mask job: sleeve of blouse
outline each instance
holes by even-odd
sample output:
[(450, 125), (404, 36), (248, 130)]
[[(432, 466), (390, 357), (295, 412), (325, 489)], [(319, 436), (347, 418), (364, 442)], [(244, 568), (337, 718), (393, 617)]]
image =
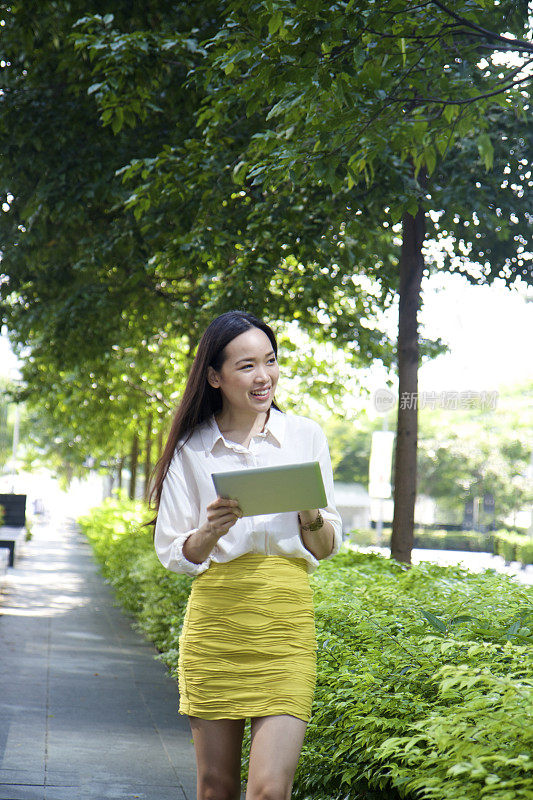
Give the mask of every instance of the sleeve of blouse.
[(321, 427), (317, 423), (317, 435), (315, 439), (316, 457), (320, 464), (325, 489), (327, 498), (327, 504), (326, 508), (321, 509), (323, 519), (331, 523), (334, 530), (334, 543), (332, 551), (326, 558), (330, 558), (339, 552), (342, 542), (342, 521), (335, 505), (333, 475), (329, 448), (326, 436)]
[(211, 562), (211, 557), (198, 564), (188, 561), (183, 554), (183, 546), (187, 538), (198, 529), (199, 508), (191, 488), (188, 484), (184, 470), (182, 460), (179, 454), (173, 458), (163, 484), (162, 491), (154, 534), (154, 546), (160, 562), (170, 571), (194, 576), (206, 571)]

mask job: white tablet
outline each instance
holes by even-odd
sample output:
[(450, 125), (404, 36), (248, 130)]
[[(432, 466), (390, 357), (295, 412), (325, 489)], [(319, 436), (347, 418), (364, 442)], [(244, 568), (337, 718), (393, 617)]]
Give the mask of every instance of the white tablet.
[(218, 496), (238, 500), (244, 516), (267, 514), (323, 508), (327, 507), (327, 499), (319, 463), (315, 461), (294, 464), (246, 469), (228, 472), (212, 473), (212, 477)]

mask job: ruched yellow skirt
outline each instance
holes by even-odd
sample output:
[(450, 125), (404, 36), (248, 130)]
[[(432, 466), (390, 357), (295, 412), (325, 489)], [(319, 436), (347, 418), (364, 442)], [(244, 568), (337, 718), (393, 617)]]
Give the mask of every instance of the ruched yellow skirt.
[(277, 714), (289, 714), (309, 722), (316, 679), (316, 642), (312, 594), (304, 559), (256, 554), (247, 554), (226, 563), (211, 563), (209, 568), (194, 579), (179, 641), (178, 675), (180, 696), (179, 713), (207, 719), (236, 719)]

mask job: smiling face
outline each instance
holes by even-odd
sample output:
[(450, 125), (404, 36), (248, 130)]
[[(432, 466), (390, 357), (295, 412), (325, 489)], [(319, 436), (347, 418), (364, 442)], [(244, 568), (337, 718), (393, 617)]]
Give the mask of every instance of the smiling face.
[(279, 369), (276, 357), (270, 340), (262, 330), (254, 327), (235, 337), (225, 348), (225, 360), (219, 372), (208, 366), (207, 379), (211, 386), (221, 390), (223, 402), (223, 413), (250, 414), (250, 416), (268, 411), (273, 400), (279, 376)]

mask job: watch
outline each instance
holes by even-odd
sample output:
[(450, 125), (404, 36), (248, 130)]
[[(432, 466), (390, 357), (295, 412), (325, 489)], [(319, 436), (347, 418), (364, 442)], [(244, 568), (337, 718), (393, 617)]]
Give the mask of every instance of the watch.
[(298, 513), (298, 517), (300, 524), (302, 530), (314, 531), (319, 529), (324, 525), (324, 521), (319, 508), (318, 515), (315, 521), (309, 524), (305, 525), (301, 523), (300, 515)]

